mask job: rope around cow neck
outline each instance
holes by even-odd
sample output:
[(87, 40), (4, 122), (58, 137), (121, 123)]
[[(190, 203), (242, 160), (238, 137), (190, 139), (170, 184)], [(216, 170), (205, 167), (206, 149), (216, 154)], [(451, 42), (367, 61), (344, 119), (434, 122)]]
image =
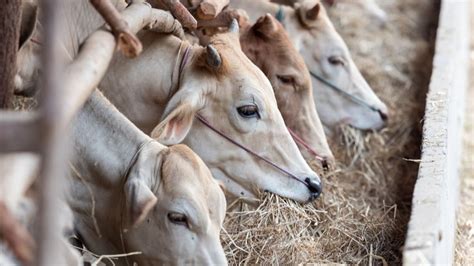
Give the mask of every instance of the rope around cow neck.
[(277, 165), (277, 164), (266, 158), (253, 151), (249, 148), (231, 138), (224, 133), (213, 126), (203, 117), (199, 114), (195, 114), (196, 118), (203, 124), (210, 129), (228, 141), (238, 147), (257, 158), (265, 162), (276, 169), (294, 179), (299, 182), (305, 184), (303, 185), (310, 186), (307, 182), (300, 179), (298, 177), (287, 170)]

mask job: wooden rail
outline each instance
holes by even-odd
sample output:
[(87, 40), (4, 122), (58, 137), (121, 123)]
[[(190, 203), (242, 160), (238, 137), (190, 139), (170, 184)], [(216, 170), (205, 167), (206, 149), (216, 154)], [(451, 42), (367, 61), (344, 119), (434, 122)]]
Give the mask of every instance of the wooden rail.
[(403, 254), (403, 264), (408, 265), (451, 265), (453, 261), (456, 224), (455, 219), (456, 208), (458, 199), (458, 180), (462, 139), (462, 132), (464, 115), (465, 95), (468, 84), (469, 56), (469, 36), (470, 0), (442, 0), (432, 75), (427, 98), (423, 131), (421, 162), (412, 202), (412, 212)]

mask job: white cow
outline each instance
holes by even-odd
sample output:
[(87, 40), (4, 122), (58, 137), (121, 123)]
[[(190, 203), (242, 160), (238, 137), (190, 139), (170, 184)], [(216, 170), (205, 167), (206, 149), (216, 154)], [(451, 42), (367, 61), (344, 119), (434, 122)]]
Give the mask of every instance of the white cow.
[[(241, 51), (238, 32), (230, 32), (214, 35), (207, 46), (192, 45), (173, 36), (148, 32), (144, 32), (139, 36), (143, 44), (143, 53), (133, 60), (128, 60), (120, 55), (115, 56), (108, 71), (100, 85), (101, 90), (127, 117), (141, 129), (164, 144), (184, 143), (197, 153), (209, 167), (215, 177), (222, 181), (232, 197), (257, 197), (257, 189), (269, 191), (302, 202), (307, 202), (318, 197), (322, 191), (319, 177), (311, 169), (305, 161), (288, 131), (278, 108), (274, 93), (270, 83), (264, 75)], [(196, 115), (203, 117), (216, 129), (231, 139), (265, 158), (258, 157), (220, 135), (200, 121), (195, 120)]]
[(76, 219), (75, 226), (79, 236), (90, 250), (99, 254), (112, 254), (139, 251), (143, 254), (120, 260), (120, 264), (136, 262), (140, 265), (151, 265), (164, 264), (169, 265), (191, 263), (203, 265), (216, 265), (227, 264), (219, 238), (220, 229), (225, 215), (226, 205), (224, 194), (201, 159), (184, 145), (176, 145), (168, 148), (153, 140), (138, 129), (115, 108), (100, 92), (96, 91), (86, 103), (73, 124), (74, 160), (71, 166), (71, 190), (69, 202)]

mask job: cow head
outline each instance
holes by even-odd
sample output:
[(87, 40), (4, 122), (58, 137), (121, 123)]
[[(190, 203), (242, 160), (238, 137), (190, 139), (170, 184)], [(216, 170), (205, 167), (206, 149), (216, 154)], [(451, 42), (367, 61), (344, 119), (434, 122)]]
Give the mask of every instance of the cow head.
[[(180, 87), (168, 103), (165, 109), (162, 121), (150, 135), (165, 144), (185, 143), (202, 158), (210, 168), (214, 176), (222, 181), (230, 195), (236, 197), (256, 197), (256, 190), (266, 190), (302, 202), (306, 202), (319, 196), (321, 189), (319, 177), (310, 168), (303, 158), (287, 129), (278, 108), (271, 84), (265, 76), (242, 52), (239, 42), (238, 28), (233, 25), (230, 32), (214, 35), (206, 47), (194, 47), (188, 64), (184, 67), (180, 82)], [(225, 139), (200, 122), (195, 120), (197, 113), (205, 118), (215, 127), (234, 140), (297, 176), (300, 182)], [(310, 181), (305, 184), (304, 180)]]
[[(240, 38), (243, 51), (264, 73), (270, 81), (274, 90), (278, 105), (287, 126), (307, 143), (313, 149), (321, 156), (329, 161), (333, 161), (333, 156), (328, 144), (313, 98), (313, 90), (310, 75), (302, 57), (292, 44), (286, 32), (280, 23), (270, 15), (262, 16), (252, 27), (245, 29)], [(302, 146), (301, 151), (306, 158), (312, 158), (315, 156)]]
[(326, 126), (331, 127), (341, 123), (347, 123), (357, 128), (364, 129), (377, 129), (384, 126), (388, 111), (386, 106), (375, 94), (363, 77), (353, 61), (346, 45), (331, 23), (322, 4), (318, 1), (309, 1), (296, 2), (294, 9), (289, 7), (283, 7), (285, 15), (283, 23), (297, 49), (302, 55), (310, 71), (320, 76), (332, 84), (361, 99), (380, 111), (375, 111), (350, 99), (346, 96), (334, 90), (316, 78), (312, 77), (315, 101), (318, 112), (322, 121)]
[[(131, 257), (127, 260), (136, 262), (140, 265), (175, 264), (224, 265), (226, 261), (219, 237), (225, 215), (226, 207), (225, 197), (220, 187), (200, 158), (187, 147), (183, 145), (176, 145), (164, 149), (159, 155), (161, 166), (155, 167), (157, 154), (146, 148), (140, 156), (149, 160), (139, 161), (132, 170), (125, 185), (127, 231), (124, 235), (126, 249), (141, 251), (141, 255)], [(143, 165), (148, 163), (148, 167)], [(146, 178), (151, 176), (156, 178)]]

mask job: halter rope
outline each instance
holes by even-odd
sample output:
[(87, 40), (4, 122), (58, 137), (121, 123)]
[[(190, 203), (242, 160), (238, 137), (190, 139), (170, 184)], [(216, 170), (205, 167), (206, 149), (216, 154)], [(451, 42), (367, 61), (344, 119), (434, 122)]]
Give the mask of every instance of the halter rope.
[[(298, 178), (298, 177), (287, 170), (279, 166), (268, 159), (260, 155), (228, 136), (223, 132), (212, 126), (210, 122), (205, 119), (204, 117), (199, 114), (196, 114), (195, 117), (204, 125), (228, 141), (233, 144), (250, 154), (259, 159), (265, 162), (279, 171), (287, 175), (291, 178), (309, 187), (309, 181), (304, 181)], [(190, 46), (188, 46), (185, 51), (184, 55), (179, 68), (179, 77), (181, 77), (184, 68), (189, 58), (188, 53), (189, 55)]]

